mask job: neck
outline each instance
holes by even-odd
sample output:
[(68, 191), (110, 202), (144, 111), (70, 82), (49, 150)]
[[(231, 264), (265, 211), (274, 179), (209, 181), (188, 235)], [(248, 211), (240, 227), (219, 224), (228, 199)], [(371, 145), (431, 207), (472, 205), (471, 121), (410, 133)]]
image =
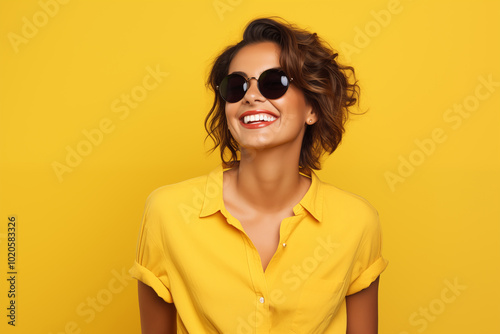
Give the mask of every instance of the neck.
[(239, 198), (255, 211), (266, 213), (275, 213), (291, 209), (289, 208), (299, 202), (307, 190), (310, 183), (308, 179), (299, 174), (299, 155), (291, 155), (289, 150), (280, 150), (266, 149), (268, 150), (254, 151), (242, 150), (240, 163), (235, 172), (235, 188)]

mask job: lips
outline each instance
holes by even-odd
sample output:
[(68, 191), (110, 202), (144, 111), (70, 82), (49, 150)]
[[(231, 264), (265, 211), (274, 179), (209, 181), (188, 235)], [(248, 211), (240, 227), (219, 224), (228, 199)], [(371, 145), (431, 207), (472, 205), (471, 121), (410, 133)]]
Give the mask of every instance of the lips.
[(265, 127), (271, 124), (279, 118), (279, 116), (267, 110), (250, 110), (240, 115), (239, 121), (242, 126), (249, 129), (253, 129)]

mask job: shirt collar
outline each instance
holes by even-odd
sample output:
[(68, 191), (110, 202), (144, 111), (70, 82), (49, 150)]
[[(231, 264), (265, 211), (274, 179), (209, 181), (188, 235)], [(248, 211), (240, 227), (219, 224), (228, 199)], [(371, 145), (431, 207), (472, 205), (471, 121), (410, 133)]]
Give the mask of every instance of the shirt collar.
[[(200, 214), (200, 217), (205, 217), (213, 214), (223, 209), (224, 205), (222, 193), (223, 179), (223, 169), (222, 164), (220, 164), (209, 173), (207, 178), (204, 195), (204, 199)], [(323, 206), (323, 184), (313, 170), (311, 170), (311, 185), (306, 193), (299, 203), (302, 207), (308, 211), (317, 221), (322, 222)]]

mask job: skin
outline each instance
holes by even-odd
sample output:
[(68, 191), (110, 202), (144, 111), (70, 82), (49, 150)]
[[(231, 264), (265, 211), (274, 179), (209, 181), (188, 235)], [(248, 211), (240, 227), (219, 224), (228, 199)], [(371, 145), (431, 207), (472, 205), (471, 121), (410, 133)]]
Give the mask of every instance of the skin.
[[(302, 140), (307, 126), (314, 124), (317, 120), (317, 116), (306, 100), (303, 93), (292, 83), (286, 93), (278, 99), (269, 100), (260, 94), (256, 80), (252, 79), (243, 99), (235, 103), (226, 103), (225, 108), (229, 130), (239, 145), (241, 157), (239, 166), (224, 172), (223, 181), (223, 196), (225, 207), (240, 223), (260, 254), (264, 272), (278, 246), (280, 224), (283, 219), (294, 215), (292, 208), (303, 198), (310, 186), (310, 179), (299, 174), (299, 159)], [(346, 298), (347, 314), (347, 334), (377, 334), (378, 312), (378, 290), (379, 278), (367, 288)], [(148, 286), (139, 281), (139, 300), (141, 315), (142, 334), (175, 333), (175, 306), (164, 301)], [(271, 41), (244, 46), (234, 57), (229, 68), (229, 73), (242, 72), (248, 77), (259, 77), (262, 72), (268, 69), (280, 67), (279, 61), (280, 47)], [(275, 122), (265, 127), (257, 129), (247, 129), (241, 125), (239, 119), (243, 112), (256, 109), (260, 110), (265, 109), (280, 117)]]
[[(312, 125), (318, 119), (308, 104), (301, 90), (292, 84), (284, 96), (270, 101), (263, 96), (258, 89), (256, 80), (252, 80), (243, 99), (235, 103), (226, 103), (225, 108), (229, 131), (238, 143), (241, 154), (239, 166), (224, 173), (223, 195), (226, 208), (234, 217), (238, 219), (260, 254), (263, 268), (265, 270), (279, 243), (279, 230), (282, 219), (294, 215), (292, 209), (306, 193), (310, 185), (310, 179), (298, 174), (298, 170), (301, 145), (308, 119)], [(229, 67), (229, 73), (242, 72), (248, 77), (258, 77), (267, 69), (280, 67), (279, 60), (280, 48), (274, 43), (266, 42), (246, 46), (236, 54)], [(278, 116), (277, 120), (268, 126), (257, 129), (248, 129), (242, 126), (239, 119), (242, 113), (250, 110), (267, 110)]]
[(374, 334), (378, 333), (378, 287), (380, 278), (378, 277), (369, 287), (354, 294), (346, 297), (347, 319), (347, 329), (346, 334)]
[(172, 334), (176, 333), (176, 309), (174, 303), (168, 303), (158, 296), (154, 290), (149, 286), (138, 280), (138, 289), (140, 313), (141, 325), (141, 330), (143, 334)]

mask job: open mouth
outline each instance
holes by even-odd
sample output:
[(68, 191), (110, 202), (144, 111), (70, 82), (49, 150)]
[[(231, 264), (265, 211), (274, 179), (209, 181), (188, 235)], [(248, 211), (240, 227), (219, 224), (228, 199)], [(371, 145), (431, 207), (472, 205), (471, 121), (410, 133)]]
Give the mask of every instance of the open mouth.
[(271, 122), (277, 119), (276, 118), (276, 117), (263, 113), (258, 114), (245, 116), (241, 119), (239, 120), (241, 121), (245, 124), (250, 124), (260, 122)]

